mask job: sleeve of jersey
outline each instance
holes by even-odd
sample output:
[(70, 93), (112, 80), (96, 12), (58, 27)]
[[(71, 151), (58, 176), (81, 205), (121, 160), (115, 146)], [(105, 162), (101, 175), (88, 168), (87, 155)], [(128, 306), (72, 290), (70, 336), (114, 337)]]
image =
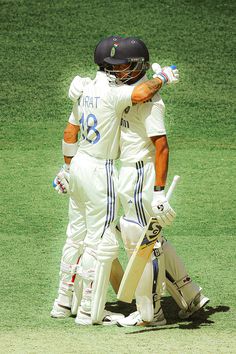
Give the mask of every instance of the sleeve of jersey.
[(134, 90), (134, 86), (122, 85), (124, 86), (121, 86), (114, 88), (113, 95), (115, 108), (117, 115), (121, 115), (122, 113), (128, 106), (132, 106), (132, 102), (131, 98), (133, 90)]
[(75, 102), (73, 106), (73, 108), (68, 120), (69, 122), (70, 123), (74, 125), (79, 125), (79, 121), (81, 116), (81, 114), (78, 104), (78, 102)]
[(158, 102), (148, 102), (141, 105), (140, 108), (146, 131), (148, 137), (164, 135), (166, 135), (166, 131), (165, 127), (164, 120), (165, 107), (163, 101), (162, 103)]

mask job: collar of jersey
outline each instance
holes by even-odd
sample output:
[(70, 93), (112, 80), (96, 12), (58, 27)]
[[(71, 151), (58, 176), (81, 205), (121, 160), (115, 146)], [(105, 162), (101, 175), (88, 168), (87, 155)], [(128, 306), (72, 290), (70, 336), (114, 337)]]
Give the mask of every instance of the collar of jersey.
[(97, 71), (96, 76), (95, 80), (96, 79), (100, 79), (98, 80), (104, 79), (102, 80), (108, 81), (108, 79), (106, 73), (101, 71)]

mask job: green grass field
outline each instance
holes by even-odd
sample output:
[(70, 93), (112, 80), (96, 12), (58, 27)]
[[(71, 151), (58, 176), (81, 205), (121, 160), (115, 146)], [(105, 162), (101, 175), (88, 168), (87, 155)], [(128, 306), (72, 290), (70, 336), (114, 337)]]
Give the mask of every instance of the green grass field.
[[(54, 354), (153, 353), (184, 353), (236, 353), (236, 290), (235, 279), (236, 219), (235, 182), (236, 178), (235, 129), (235, 51), (235, 2), (231, 0), (172, 0), (102, 1), (40, 0), (1, 0), (1, 102), (1, 235), (0, 258), (1, 279), (0, 294), (0, 353)], [(72, 105), (67, 98), (67, 91), (71, 80), (77, 74), (94, 76), (96, 67), (93, 63), (93, 49), (100, 39), (111, 34), (135, 35), (143, 39), (149, 47), (152, 62), (156, 61), (163, 65), (177, 64), (182, 80), (177, 86), (163, 89), (162, 96), (166, 104), (166, 123), (171, 151), (169, 173), (169, 182), (174, 174), (181, 174), (182, 180), (171, 202), (179, 216), (171, 229), (166, 230), (165, 234), (183, 258), (192, 278), (202, 286), (205, 293), (211, 300), (205, 311), (186, 321), (179, 321), (177, 317), (178, 310), (171, 298), (167, 296), (163, 299), (163, 307), (169, 324), (161, 328), (126, 328), (96, 326), (85, 328), (76, 327), (73, 318), (65, 320), (52, 320), (49, 315), (58, 287), (58, 274), (61, 252), (65, 239), (68, 200), (57, 195), (51, 187), (52, 181), (62, 163), (61, 138)], [(108, 300), (111, 308), (118, 308), (114, 293), (110, 287)], [(121, 259), (125, 265), (126, 259), (121, 248)]]

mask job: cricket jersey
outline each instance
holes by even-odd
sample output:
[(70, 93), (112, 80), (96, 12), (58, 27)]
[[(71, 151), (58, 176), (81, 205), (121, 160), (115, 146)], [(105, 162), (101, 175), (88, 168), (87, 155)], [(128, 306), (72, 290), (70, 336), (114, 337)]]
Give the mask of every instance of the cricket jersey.
[[(166, 131), (164, 123), (164, 116), (165, 106), (158, 92), (156, 93), (152, 99), (145, 103), (133, 105), (126, 108), (122, 115), (121, 124), (121, 128), (120, 151), (121, 149), (120, 159), (122, 163), (135, 163), (142, 160), (148, 160), (153, 159), (155, 152), (155, 148), (150, 138), (150, 137), (155, 136), (165, 135)], [(134, 85), (137, 85), (143, 82), (147, 81), (147, 77), (145, 76)]]
[(78, 107), (74, 106), (69, 122), (76, 125), (80, 125), (81, 135), (78, 152), (84, 152), (95, 158), (104, 159), (117, 159), (119, 155), (120, 128), (122, 112), (128, 107), (132, 105), (131, 97), (134, 87), (125, 85), (121, 86), (111, 86), (105, 73), (101, 72), (97, 72), (95, 79), (91, 81), (88, 85), (84, 86), (84, 90), (82, 95), (79, 100)]

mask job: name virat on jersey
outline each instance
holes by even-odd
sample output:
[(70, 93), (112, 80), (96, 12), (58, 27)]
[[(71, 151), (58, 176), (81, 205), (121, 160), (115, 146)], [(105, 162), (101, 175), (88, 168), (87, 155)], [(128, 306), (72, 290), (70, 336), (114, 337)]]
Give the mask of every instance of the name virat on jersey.
[(98, 96), (84, 96), (83, 98), (82, 96), (81, 102), (80, 102), (83, 107), (90, 108), (98, 108), (99, 102), (100, 104), (99, 100), (100, 102), (100, 97)]

